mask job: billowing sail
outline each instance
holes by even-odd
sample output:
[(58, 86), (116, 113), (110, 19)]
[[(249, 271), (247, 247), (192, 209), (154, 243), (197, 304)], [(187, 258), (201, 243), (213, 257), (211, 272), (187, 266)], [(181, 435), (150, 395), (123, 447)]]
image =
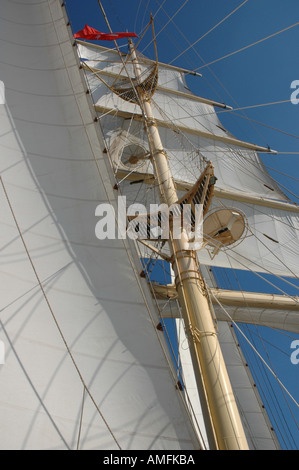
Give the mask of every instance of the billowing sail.
[(246, 218), (247, 232), (245, 233), (241, 243), (236, 243), (228, 247), (222, 246), (216, 256), (213, 256), (213, 248), (207, 248), (198, 253), (200, 261), (205, 264), (230, 268), (243, 269), (249, 270), (255, 272), (262, 272), (289, 277), (298, 277), (299, 273), (298, 256), (299, 228), (299, 223), (298, 212), (293, 212), (290, 204), (290, 210), (283, 210), (278, 207), (270, 207), (227, 199), (215, 198), (213, 205), (212, 210), (221, 209), (226, 206), (244, 214)]
[[(195, 96), (187, 89), (183, 73), (160, 64), (158, 82), (152, 101), (154, 114), (177, 188), (182, 195), (192, 188), (208, 160), (213, 162), (216, 179), (213, 200), (207, 217), (227, 208), (243, 215), (244, 229), (241, 237), (233, 243), (226, 245), (220, 241), (215, 244), (215, 234), (210, 230), (204, 233), (206, 244), (198, 253), (199, 264), (241, 269), (292, 277), (298, 276), (298, 207), (292, 204), (265, 170), (257, 152), (270, 150), (248, 143), (239, 141), (225, 130), (218, 119), (212, 103)], [(125, 69), (122, 61), (115, 63), (115, 53), (104, 48), (80, 43), (78, 47), (105, 136), (106, 147), (112, 161), (121, 192), (127, 196), (129, 202), (141, 202), (148, 207), (150, 203), (159, 202), (159, 195), (153, 179), (153, 168), (148, 157), (149, 151), (140, 108), (126, 97), (122, 98), (112, 90), (116, 83), (128, 83), (126, 72), (133, 78), (133, 71), (128, 64)], [(228, 316), (224, 314), (222, 308), (214, 301), (214, 309), (219, 323), (220, 339), (234, 391), (236, 395), (244, 425), (251, 448), (262, 449), (279, 447), (261, 406), (260, 400), (254, 389), (252, 381), (244, 366), (240, 352), (236, 347), (231, 331), (224, 322), (231, 320), (259, 324), (296, 331), (298, 310), (271, 308), (270, 303), (265, 307), (246, 306), (246, 300), (242, 306), (227, 306)], [(196, 407), (197, 399), (190, 398), (190, 378), (193, 373), (186, 363), (183, 349), (188, 340), (182, 338), (179, 342), (183, 372), (192, 410)], [(206, 442), (201, 416), (196, 412), (195, 424), (199, 420), (199, 437)], [(164, 315), (170, 308), (172, 317), (175, 312), (169, 300), (159, 304)], [(219, 225), (218, 233), (226, 231), (226, 226)], [(146, 74), (146, 60), (142, 70)], [(164, 256), (168, 254), (164, 244)], [(159, 254), (159, 246), (154, 255)]]
[[(276, 199), (282, 199), (286, 198), (269, 175), (265, 171), (263, 166), (255, 150), (267, 150), (252, 144), (240, 141), (228, 133), (221, 124), (212, 105), (208, 104), (192, 94), (188, 89), (182, 72), (168, 69), (166, 65), (160, 65), (158, 85), (152, 100), (154, 116), (158, 123), (162, 140), (168, 154), (172, 171), (173, 177), (184, 182), (195, 182), (197, 173), (201, 167), (203, 159), (211, 160), (215, 167), (215, 174), (217, 178), (217, 188), (230, 189)], [(96, 107), (101, 112), (110, 111), (110, 115), (114, 115), (139, 122), (142, 114), (138, 105), (125, 101), (119, 96), (114, 94), (105, 84), (99, 80), (98, 75), (111, 87), (119, 76), (126, 77), (126, 72), (134, 75), (128, 64), (125, 69), (120, 59), (115, 65), (116, 55), (104, 48), (91, 45), (84, 45), (80, 43), (78, 47), (80, 55), (88, 67), (87, 72)], [(139, 133), (142, 127), (142, 122), (131, 131), (133, 136)], [(107, 119), (103, 119), (103, 127), (108, 130), (112, 123)], [(113, 136), (113, 129), (115, 134), (115, 127), (110, 130), (108, 144), (112, 146)]]
[(0, 36), (1, 90), (6, 90), (0, 107), (1, 133), (1, 317), (0, 336), (5, 346), (5, 364), (0, 366), (1, 395), (0, 449), (170, 449), (199, 448), (199, 443), (173, 374), (162, 335), (156, 328), (157, 314), (145, 280), (140, 278), (141, 265), (134, 246), (129, 240), (98, 240), (95, 236), (95, 209), (100, 202), (115, 205), (114, 181), (104, 149), (105, 145), (88, 96), (85, 83), (61, 2), (57, 0), (42, 2), (3, 0), (1, 7)]
[[(280, 276), (297, 277), (299, 273), (298, 244), (299, 240), (298, 207), (290, 202), (265, 169), (256, 151), (268, 151), (250, 143), (238, 141), (223, 128), (215, 112), (214, 107), (193, 95), (186, 87), (182, 71), (170, 69), (162, 64), (159, 68), (159, 79), (157, 88), (152, 100), (155, 118), (158, 124), (162, 142), (166, 149), (173, 177), (182, 194), (193, 187), (207, 160), (213, 162), (216, 179), (215, 193), (210, 210), (227, 208), (238, 211), (244, 215), (245, 227), (242, 240), (215, 251), (213, 244), (209, 243), (197, 254), (201, 264), (276, 274)], [(86, 64), (86, 71), (96, 108), (101, 116), (101, 122), (106, 138), (106, 144), (114, 164), (115, 172), (121, 180), (120, 188), (130, 202), (138, 201), (149, 207), (149, 203), (158, 202), (158, 192), (144, 183), (152, 183), (148, 175), (153, 175), (153, 168), (148, 158), (130, 159), (133, 154), (147, 155), (149, 150), (138, 105), (123, 99), (111, 90), (116, 80), (125, 79), (126, 72), (133, 74), (129, 65), (124, 66), (120, 60), (115, 64), (116, 53), (105, 48), (80, 43), (78, 47), (82, 59)]]
[[(159, 302), (154, 297), (144, 276), (138, 244), (129, 239), (100, 240), (95, 236), (96, 210), (99, 204), (109, 204), (117, 215), (117, 195), (127, 195), (127, 201), (148, 204), (159, 201), (157, 185), (153, 184), (153, 172), (141, 109), (134, 101), (133, 67), (114, 51), (74, 41), (63, 4), (57, 0), (42, 2), (3, 0), (0, 22), (0, 120), (1, 176), (0, 185), (2, 238), (0, 279), (1, 293), (0, 342), (5, 346), (5, 363), (0, 365), (1, 400), (0, 449), (206, 449), (204, 425), (199, 430), (194, 415), (200, 413), (193, 398), (191, 408), (180, 385), (160, 324)], [(228, 245), (219, 235), (229, 230), (225, 225), (206, 231), (204, 248), (197, 253), (201, 264), (269, 272), (293, 277), (298, 275), (298, 208), (290, 203), (271, 177), (266, 172), (256, 152), (270, 150), (237, 139), (223, 128), (210, 101), (193, 95), (187, 88), (183, 72), (176, 67), (157, 64), (143, 57), (141, 75), (148, 93), (155, 89), (152, 106), (180, 197), (193, 187), (208, 161), (212, 161), (217, 180), (208, 217), (228, 207), (244, 217), (244, 231), (240, 239)], [(251, 448), (276, 448), (275, 437), (269, 428), (227, 322), (214, 304), (217, 319), (222, 319), (220, 339), (245, 428)], [(296, 331), (297, 311), (259, 310), (267, 325), (271, 313), (272, 326), (280, 328), (282, 324)], [(228, 305), (227, 309), (233, 320), (242, 321), (259, 315), (253, 308)], [(188, 389), (193, 377), (181, 350), (184, 380)], [(158, 249), (154, 256), (164, 255)], [(188, 340), (183, 337), (180, 347)]]

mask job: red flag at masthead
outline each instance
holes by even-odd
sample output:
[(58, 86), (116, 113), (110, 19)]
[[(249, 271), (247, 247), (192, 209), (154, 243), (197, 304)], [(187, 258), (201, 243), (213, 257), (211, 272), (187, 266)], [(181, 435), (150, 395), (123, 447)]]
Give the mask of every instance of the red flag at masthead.
[(125, 37), (138, 37), (135, 33), (129, 32), (130, 33), (125, 32), (115, 33), (105, 33), (98, 31), (95, 29), (87, 25), (85, 25), (84, 29), (79, 31), (78, 32), (74, 34), (74, 38), (101, 40), (113, 40)]

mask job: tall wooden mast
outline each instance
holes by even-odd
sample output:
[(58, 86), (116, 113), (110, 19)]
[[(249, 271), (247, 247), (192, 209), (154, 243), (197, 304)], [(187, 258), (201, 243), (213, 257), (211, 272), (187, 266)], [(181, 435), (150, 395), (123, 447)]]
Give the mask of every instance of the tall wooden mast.
[[(204, 281), (200, 273), (196, 252), (189, 249), (188, 240), (182, 231), (181, 239), (174, 239), (170, 228), (170, 238), (169, 242), (177, 292), (190, 342), (190, 349), (199, 392), (206, 400), (206, 407), (204, 411), (209, 441), (211, 448), (223, 450), (247, 450), (248, 446), (224, 360), (222, 354), (208, 300), (207, 292)], [(137, 84), (136, 89), (144, 117), (155, 175), (160, 189), (160, 201), (170, 206), (179, 200), (171, 173), (166, 152), (164, 150), (153, 114), (149, 95), (141, 85), (141, 69), (131, 40), (129, 40), (131, 55)]]
[[(188, 240), (183, 232), (181, 238), (177, 239), (172, 237), (172, 229), (170, 228), (169, 244), (179, 302), (181, 306), (186, 327), (190, 340), (190, 350), (199, 393), (202, 399), (203, 410), (208, 438), (211, 449), (228, 450), (248, 450), (248, 445), (220, 346), (210, 310), (207, 291), (198, 265), (196, 252), (190, 250)], [(137, 86), (129, 92), (128, 100), (138, 102), (141, 108), (145, 122), (145, 127), (147, 132), (152, 162), (160, 192), (160, 201), (170, 206), (177, 203), (179, 199), (177, 193), (168, 162), (168, 158), (161, 141), (157, 124), (154, 118), (150, 100), (150, 96), (142, 85), (141, 72), (132, 40), (128, 39)], [(111, 28), (100, 0), (97, 0), (111, 33)], [(136, 95), (136, 101), (131, 99), (131, 94)]]

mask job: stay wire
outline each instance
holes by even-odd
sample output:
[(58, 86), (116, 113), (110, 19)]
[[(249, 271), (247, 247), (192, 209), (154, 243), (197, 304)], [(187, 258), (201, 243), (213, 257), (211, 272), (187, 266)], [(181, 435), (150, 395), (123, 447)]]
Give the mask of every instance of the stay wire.
[(225, 55), (206, 64), (195, 69), (194, 71), (197, 71), (209, 66), (220, 61), (232, 56), (238, 53), (248, 49), (267, 40), (276, 36), (286, 31), (299, 25), (299, 21), (295, 23), (277, 32), (267, 36), (257, 41), (230, 53)]
[[(275, 391), (271, 382), (267, 374), (264, 373), (261, 362), (257, 360), (257, 356), (255, 354), (252, 358), (247, 352), (246, 359), (256, 373), (256, 369), (258, 369), (260, 375), (254, 374), (256, 375), (255, 380), (264, 396), (264, 403), (267, 403), (270, 412), (275, 406), (277, 417), (274, 413), (272, 417), (278, 429), (282, 427), (287, 428), (289, 436), (291, 437), (293, 442), (292, 435), (280, 403), (276, 397)], [(270, 356), (266, 348), (264, 339), (262, 338), (257, 325), (253, 324), (252, 326), (255, 327), (256, 333), (268, 359), (270, 365), (274, 373), (274, 370)], [(247, 323), (241, 326), (247, 330), (246, 336), (244, 332), (244, 334), (248, 341), (250, 336), (251, 340), (249, 343), (255, 344), (253, 337), (253, 332)], [(240, 284), (238, 276), (237, 276), (235, 271), (230, 262), (230, 270), (233, 274), (240, 291), (244, 292)], [(296, 419), (284, 392), (282, 389), (282, 393), (285, 399), (286, 405), (289, 409), (289, 411), (295, 423), (296, 423)], [(230, 288), (233, 289), (230, 278), (227, 276), (227, 280), (230, 285)], [(265, 393), (265, 388), (266, 386), (269, 392)], [(281, 422), (280, 426), (277, 424), (279, 419)], [(283, 435), (282, 438), (286, 444), (286, 440)], [(227, 274), (227, 269), (224, 269), (225, 274)], [(273, 405), (271, 405), (269, 400), (272, 400)], [(223, 306), (221, 303), (221, 308), (225, 311)], [(225, 281), (224, 283), (225, 287), (227, 284)], [(222, 269), (220, 273), (224, 273)], [(271, 343), (270, 343), (273, 347), (275, 346)], [(217, 270), (216, 274), (219, 274)], [(211, 291), (211, 294), (215, 297)], [(246, 305), (245, 298), (244, 301)], [(218, 302), (220, 306), (219, 299)]]
[(299, 404), (287, 389), (264, 359), (254, 346), (249, 340), (238, 325), (233, 319), (226, 309), (224, 307), (219, 301), (216, 296), (212, 293), (212, 295), (215, 300), (233, 324), (252, 349), (257, 355), (266, 367), (278, 382), (297, 407), (299, 408)]
[(238, 10), (245, 5), (248, 1), (249, 0), (246, 0), (236, 8), (224, 18), (213, 27), (197, 40), (193, 43), (181, 53), (173, 59), (170, 63), (171, 64), (172, 63), (180, 57), (196, 44), (209, 34), (214, 30), (221, 24), (224, 22)]
[[(168, 20), (159, 31), (156, 35), (156, 39), (168, 25), (173, 19), (183, 8), (188, 2), (190, 0), (185, 0), (185, 1), (176, 11), (171, 18), (168, 19)], [(151, 40), (143, 50), (143, 52), (152, 44), (153, 40)], [(155, 17), (159, 10), (157, 10), (156, 14), (153, 16)], [(162, 8), (163, 4), (159, 7)], [(159, 4), (157, 0), (155, 1)]]

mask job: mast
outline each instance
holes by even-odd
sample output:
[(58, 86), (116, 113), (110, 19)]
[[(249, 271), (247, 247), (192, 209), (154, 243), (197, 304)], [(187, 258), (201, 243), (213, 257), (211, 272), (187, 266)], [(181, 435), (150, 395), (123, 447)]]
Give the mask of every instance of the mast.
[[(188, 249), (188, 240), (182, 231), (181, 239), (173, 239), (171, 227), (169, 242), (172, 264), (175, 275), (176, 288), (190, 342), (190, 347), (199, 393), (203, 388), (206, 399), (206, 410), (207, 430), (211, 447), (221, 450), (247, 450), (248, 446), (239, 413), (222, 354), (209, 305), (207, 292), (204, 281), (201, 275), (195, 252)], [(160, 137), (158, 127), (153, 115), (150, 99), (146, 92), (140, 85), (141, 71), (132, 41), (129, 40), (130, 49), (137, 85), (136, 89), (145, 120), (145, 125), (148, 137), (152, 162), (160, 190), (160, 201), (170, 206), (177, 203), (178, 197), (166, 155)]]

